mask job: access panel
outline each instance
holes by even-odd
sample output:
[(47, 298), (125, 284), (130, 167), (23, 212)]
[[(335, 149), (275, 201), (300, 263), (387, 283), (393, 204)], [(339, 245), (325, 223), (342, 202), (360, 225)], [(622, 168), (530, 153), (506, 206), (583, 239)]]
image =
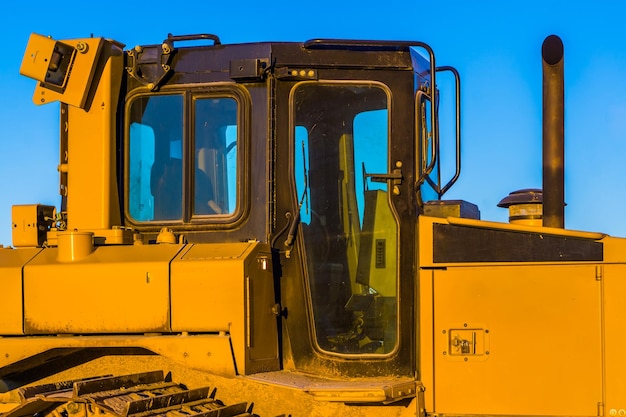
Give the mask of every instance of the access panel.
[(438, 413), (525, 415), (560, 415), (581, 416), (598, 415), (598, 403), (602, 402), (601, 283), (597, 277), (595, 265), (544, 265), (513, 265), (469, 267), (452, 267), (445, 270), (435, 270), (433, 276), (434, 411)]
[(100, 246), (87, 256), (73, 262), (65, 262), (59, 257), (59, 248), (46, 248), (24, 268), (24, 334), (91, 334), (165, 332), (170, 331), (169, 302), (170, 287), (169, 280), (169, 263), (183, 246), (172, 244), (168, 245), (126, 245)]

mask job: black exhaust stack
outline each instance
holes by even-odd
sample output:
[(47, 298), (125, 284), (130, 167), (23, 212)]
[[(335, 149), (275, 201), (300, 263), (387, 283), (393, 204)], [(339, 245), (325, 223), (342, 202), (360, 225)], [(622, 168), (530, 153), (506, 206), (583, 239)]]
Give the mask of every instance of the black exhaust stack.
[(564, 49), (562, 40), (557, 35), (550, 35), (544, 41), (542, 46), (543, 90), (543, 226), (547, 227), (564, 228), (564, 88)]

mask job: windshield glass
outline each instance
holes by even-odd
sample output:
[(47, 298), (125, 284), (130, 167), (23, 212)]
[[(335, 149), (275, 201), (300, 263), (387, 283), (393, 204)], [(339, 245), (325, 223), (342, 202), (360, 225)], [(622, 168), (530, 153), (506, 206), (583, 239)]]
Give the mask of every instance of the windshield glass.
[(389, 172), (388, 143), (389, 100), (387, 90), (380, 84), (369, 82), (356, 83), (304, 82), (297, 85), (292, 94), (292, 115), (294, 146), (294, 176), (300, 208), (302, 237), (318, 349), (339, 354), (388, 354), (396, 347), (397, 309), (396, 295), (397, 281), (397, 264), (396, 260), (397, 232), (396, 222), (389, 203), (387, 182), (371, 182), (366, 174), (381, 174)]

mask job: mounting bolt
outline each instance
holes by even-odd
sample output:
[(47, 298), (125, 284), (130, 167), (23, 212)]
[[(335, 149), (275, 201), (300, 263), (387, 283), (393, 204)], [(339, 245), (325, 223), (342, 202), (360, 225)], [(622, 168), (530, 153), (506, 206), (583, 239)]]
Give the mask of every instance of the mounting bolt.
[(67, 402), (66, 408), (68, 412), (68, 413), (73, 414), (77, 414), (75, 413), (79, 412), (79, 405), (74, 402), (69, 402), (68, 404)]
[(84, 42), (83, 41), (79, 41), (76, 46), (75, 49), (80, 53), (86, 53), (88, 49), (88, 45)]

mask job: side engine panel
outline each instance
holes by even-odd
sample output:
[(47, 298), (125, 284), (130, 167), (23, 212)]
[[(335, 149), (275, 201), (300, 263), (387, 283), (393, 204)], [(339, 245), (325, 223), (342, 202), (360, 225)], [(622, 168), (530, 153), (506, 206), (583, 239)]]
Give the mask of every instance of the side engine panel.
[(505, 265), (501, 266), (464, 266), (432, 271), (434, 319), (433, 327), (435, 408), (437, 412), (494, 415), (520, 414), (525, 415), (595, 415), (602, 398), (602, 363), (601, 284), (596, 278), (596, 265)]
[(107, 246), (97, 247), (92, 254), (77, 262), (62, 262), (57, 260), (59, 248), (46, 249), (24, 268), (24, 330), (26, 334), (68, 334), (166, 332), (170, 329), (169, 304), (169, 262), (182, 248), (177, 245), (138, 245), (134, 246)]
[(249, 374), (262, 371), (273, 371), (279, 368), (276, 304), (270, 254), (267, 245), (252, 241), (243, 243), (207, 244), (110, 245), (93, 247), (91, 252), (74, 259), (62, 256), (65, 248), (0, 250), (1, 271), (5, 282), (6, 313), (0, 320), (0, 336), (23, 336), (19, 337), (0, 337), (1, 366), (13, 366), (22, 370), (39, 365), (38, 355), (43, 358), (55, 355), (50, 352), (56, 349), (75, 349), (102, 350), (102, 356), (110, 348), (141, 348), (186, 363), (195, 368), (214, 371), (220, 374)]

